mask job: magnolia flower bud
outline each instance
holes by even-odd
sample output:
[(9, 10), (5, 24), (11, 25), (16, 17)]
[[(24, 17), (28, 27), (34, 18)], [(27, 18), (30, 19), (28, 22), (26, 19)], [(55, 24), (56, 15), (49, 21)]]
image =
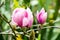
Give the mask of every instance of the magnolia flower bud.
[(13, 11), (12, 18), (12, 22), (13, 20), (16, 24), (17, 25), (21, 27), (31, 27), (33, 22), (33, 16), (31, 11), (28, 7), (27, 9), (21, 8), (17, 8)]
[(44, 24), (47, 18), (47, 11), (46, 13), (43, 7), (39, 13), (37, 13), (37, 20), (39, 24)]

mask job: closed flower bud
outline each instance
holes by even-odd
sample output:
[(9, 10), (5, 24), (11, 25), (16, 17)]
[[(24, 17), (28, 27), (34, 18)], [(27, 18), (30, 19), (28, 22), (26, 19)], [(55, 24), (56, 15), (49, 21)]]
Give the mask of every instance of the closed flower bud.
[(37, 20), (39, 24), (44, 24), (47, 18), (47, 11), (46, 13), (43, 7), (39, 13), (37, 13)]

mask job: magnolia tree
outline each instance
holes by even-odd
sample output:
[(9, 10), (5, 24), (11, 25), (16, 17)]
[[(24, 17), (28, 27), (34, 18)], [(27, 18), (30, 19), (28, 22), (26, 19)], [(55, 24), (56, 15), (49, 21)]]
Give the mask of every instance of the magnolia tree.
[[(33, 28), (32, 24), (33, 26), (33, 22), (34, 18), (31, 10), (29, 9), (31, 8), (24, 9), (26, 8), (18, 8), (14, 9), (14, 11), (12, 13), (12, 18), (10, 24), (12, 27), (20, 27), (23, 31), (25, 33), (27, 29), (31, 28), (32, 26)], [(38, 23), (42, 25), (40, 26), (39, 24), (40, 27), (39, 26), (38, 32), (40, 32), (42, 27), (41, 27), (44, 23), (46, 22), (47, 16), (47, 11), (46, 13), (43, 7), (41, 10), (41, 11), (36, 14), (36, 18), (38, 22)], [(34, 29), (32, 29), (31, 32), (33, 31), (34, 32)], [(33, 40), (35, 39), (32, 35)], [(32, 34), (34, 35), (36, 34)], [(31, 38), (30, 40), (32, 40)], [(23, 30), (23, 28), (24, 28), (24, 29)]]
[[(59, 6), (60, 2), (59, 0), (56, 1), (56, 5), (56, 6), (54, 10), (51, 10), (48, 8), (51, 3), (51, 0), (41, 1), (43, 0), (36, 0), (32, 1), (28, 0), (22, 0), (24, 1), (20, 0), (12, 0), (14, 1), (10, 0), (12, 1), (8, 0), (6, 0), (2, 2), (1, 0), (0, 9), (1, 7), (0, 14), (0, 39), (3, 40), (60, 40), (60, 31), (59, 33), (60, 27), (56, 24), (59, 24), (60, 26), (60, 19), (59, 21), (60, 17), (59, 18), (60, 15), (57, 14), (59, 14), (58, 11), (60, 12), (59, 8), (60, 4)], [(55, 1), (52, 2), (53, 5), (55, 5), (53, 3), (55, 3)], [(7, 13), (6, 11), (9, 11), (11, 11)], [(35, 6), (33, 5), (35, 2)], [(6, 9), (6, 10), (5, 12), (4, 10)], [(10, 14), (10, 19), (9, 17)], [(55, 13), (52, 13), (53, 12)], [(3, 30), (4, 29), (6, 30)]]

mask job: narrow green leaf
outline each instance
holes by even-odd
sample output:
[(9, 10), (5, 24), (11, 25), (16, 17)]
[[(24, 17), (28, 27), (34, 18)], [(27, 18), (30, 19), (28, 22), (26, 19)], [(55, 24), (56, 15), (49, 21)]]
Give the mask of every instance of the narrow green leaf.
[(60, 40), (60, 33), (57, 38), (56, 39), (56, 40)]
[(41, 34), (38, 35), (38, 40), (41, 40)]

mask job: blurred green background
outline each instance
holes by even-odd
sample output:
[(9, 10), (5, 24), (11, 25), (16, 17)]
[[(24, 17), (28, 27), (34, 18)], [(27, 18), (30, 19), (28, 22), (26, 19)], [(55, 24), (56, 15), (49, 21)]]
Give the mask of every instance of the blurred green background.
[[(48, 17), (46, 23), (48, 25), (44, 25), (44, 27), (49, 27), (50, 26), (52, 28), (48, 28), (42, 29), (40, 34), (38, 34), (39, 36), (35, 38), (37, 39), (34, 40), (60, 40), (60, 8), (59, 10), (60, 6), (60, 0), (0, 0), (0, 6), (3, 2), (3, 4), (0, 8), (0, 13), (4, 15), (2, 16), (4, 16), (6, 20), (10, 21), (11, 19), (12, 11), (16, 8), (21, 8), (21, 7), (25, 8), (29, 7), (31, 10), (34, 16), (34, 21), (33, 25), (36, 25), (37, 23), (36, 17), (35, 16), (38, 10), (39, 11), (40, 11), (42, 7), (43, 8), (44, 8), (48, 14)], [(10, 28), (8, 24), (0, 17), (0, 32), (4, 32), (9, 30)], [(12, 40), (12, 35), (4, 35), (0, 34), (0, 40)], [(25, 36), (23, 39), (24, 40), (28, 40)], [(54, 27), (58, 27), (59, 28), (54, 28)], [(41, 35), (42, 36), (40, 36), (40, 35)], [(9, 36), (9, 37), (8, 38), (8, 36)]]

